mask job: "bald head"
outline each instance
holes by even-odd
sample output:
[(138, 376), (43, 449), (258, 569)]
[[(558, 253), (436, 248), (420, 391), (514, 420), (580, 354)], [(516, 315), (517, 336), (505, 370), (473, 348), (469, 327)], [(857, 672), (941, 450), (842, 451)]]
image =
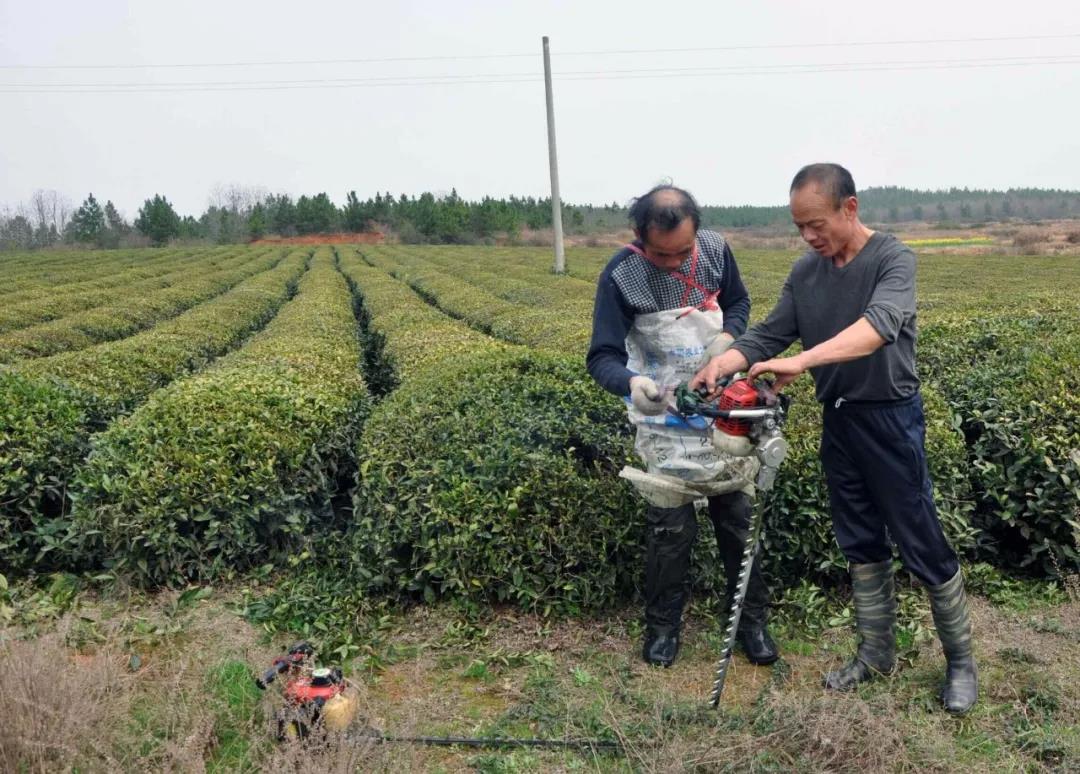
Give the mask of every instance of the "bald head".
[(647, 242), (650, 230), (667, 233), (675, 230), (688, 218), (691, 222), (695, 233), (700, 227), (701, 219), (699, 207), (691, 195), (683, 189), (670, 185), (664, 185), (655, 187), (632, 202), (629, 213), (631, 223), (638, 237)]
[(688, 193), (680, 189), (672, 187), (665, 187), (657, 189), (653, 195), (653, 202), (656, 207), (684, 207), (690, 198)]

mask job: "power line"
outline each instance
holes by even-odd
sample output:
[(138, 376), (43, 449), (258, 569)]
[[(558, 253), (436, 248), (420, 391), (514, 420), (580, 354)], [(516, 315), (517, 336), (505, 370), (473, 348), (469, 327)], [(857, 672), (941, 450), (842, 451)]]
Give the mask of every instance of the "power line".
[[(816, 72), (845, 71), (864, 68), (869, 70), (895, 66), (1014, 63), (1057, 64), (1080, 61), (1080, 54), (1072, 55), (1046, 55), (1003, 57), (990, 57), (850, 62), (794, 63), (697, 67), (676, 67), (567, 71), (554, 74), (562, 79), (583, 79), (595, 76), (614, 76), (644, 74), (679, 75), (688, 73), (721, 74), (771, 70), (798, 72), (805, 69)], [(86, 89), (105, 88), (114, 89), (204, 87), (322, 85), (320, 86), (375, 84), (395, 85), (419, 82), (426, 84), (484, 79), (498, 79), (532, 81), (538, 77), (534, 71), (504, 73), (436, 74), (390, 76), (296, 79), (287, 80), (199, 81), (150, 82), (38, 83), (0, 83), (0, 87), (35, 89), (42, 88)]]
[(660, 74), (618, 76), (609, 78), (600, 76), (584, 78), (562, 78), (566, 81), (583, 80), (627, 80), (643, 78), (669, 77), (673, 75), (680, 77), (691, 77), (792, 75), (809, 74), (902, 71), (953, 70), (1016, 67), (1028, 67), (1050, 65), (1080, 64), (1080, 57), (1075, 57), (1033, 62), (993, 62), (949, 65), (879, 66), (863, 66), (816, 68), (809, 66), (800, 66), (808, 69), (778, 70), (760, 70), (741, 72), (671, 72)]
[[(273, 91), (338, 88), (510, 84), (539, 82), (542, 78), (534, 72), (486, 73), (451, 75), (387, 76), (368, 78), (307, 79), (282, 81), (239, 81), (144, 83), (120, 83), (0, 84), (0, 93), (21, 94), (172, 93), (230, 91)], [(788, 75), (895, 71), (950, 70), (1080, 64), (1080, 55), (1030, 57), (994, 57), (965, 59), (911, 60), (765, 65), (739, 65), (705, 68), (652, 68), (599, 71), (567, 71), (556, 75), (561, 82), (627, 80), (647, 78)]]
[[(835, 48), (881, 46), (958, 44), (1078, 39), (1080, 32), (1050, 35), (1025, 35), (867, 41), (762, 44), (675, 48), (623, 49), (555, 52), (556, 56), (566, 57), (651, 54), (702, 53), (708, 52)], [(503, 53), (497, 54), (444, 55), (368, 58), (301, 60), (279, 60), (179, 63), (123, 64), (48, 64), (42, 65), (0, 64), (0, 69), (45, 70), (106, 70), (251, 67), (362, 64), (408, 62), (484, 60), (535, 57), (536, 53)]]
[(626, 55), (645, 53), (688, 53), (701, 52), (832, 48), (878, 46), (938, 44), (955, 44), (1066, 39), (1080, 38), (1080, 32), (1052, 35), (948, 38), (842, 42), (828, 42), (781, 44), (762, 44), (758, 45), (678, 48), (612, 50), (603, 51), (557, 52), (559, 56)]

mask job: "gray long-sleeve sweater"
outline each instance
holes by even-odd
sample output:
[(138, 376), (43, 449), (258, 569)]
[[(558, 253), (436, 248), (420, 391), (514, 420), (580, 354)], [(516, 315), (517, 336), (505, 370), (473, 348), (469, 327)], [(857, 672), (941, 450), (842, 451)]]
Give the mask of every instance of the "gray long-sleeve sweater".
[(835, 268), (830, 260), (811, 250), (796, 261), (785, 283), (779, 301), (764, 321), (749, 330), (732, 345), (752, 364), (778, 355), (799, 338), (805, 350), (828, 340), (864, 316), (887, 343), (872, 354), (854, 361), (811, 368), (819, 401), (832, 403), (840, 399), (851, 401), (879, 401), (906, 398), (918, 391), (919, 381), (915, 371), (915, 255), (891, 234), (874, 233), (856, 257), (843, 267)]

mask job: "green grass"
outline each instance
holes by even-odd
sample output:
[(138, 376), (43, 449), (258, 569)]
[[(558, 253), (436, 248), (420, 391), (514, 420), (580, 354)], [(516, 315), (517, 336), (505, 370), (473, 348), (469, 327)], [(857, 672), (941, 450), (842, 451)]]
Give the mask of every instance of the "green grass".
[(988, 564), (982, 563), (969, 567), (965, 574), (966, 585), (971, 590), (984, 596), (996, 605), (1015, 611), (1026, 611), (1060, 604), (1066, 601), (1067, 596), (1058, 582), (1051, 580), (1022, 580), (1009, 578)]
[[(936, 696), (944, 665), (921, 590), (904, 587), (901, 596), (901, 645), (906, 654), (896, 676), (867, 684), (848, 696), (825, 695), (819, 687), (820, 674), (849, 655), (854, 645), (845, 599), (804, 584), (779, 597), (773, 623), (784, 657), (770, 668), (752, 667), (737, 653), (719, 712), (705, 703), (720, 641), (720, 623), (710, 605), (695, 605), (689, 614), (680, 660), (669, 670), (646, 667), (639, 659), (639, 610), (634, 606), (599, 619), (550, 620), (502, 611), (465, 613), (453, 604), (377, 613), (368, 630), (380, 632), (367, 654), (344, 664), (359, 684), (362, 718), (388, 734), (492, 737), (593, 738), (624, 743), (625, 755), (605, 751), (444, 749), (383, 746), (358, 753), (355, 749), (324, 750), (309, 766), (327, 766), (357, 754), (361, 770), (630, 771), (669, 767), (721, 771), (1003, 770), (1053, 770), (1080, 755), (1080, 666), (1073, 654), (1080, 639), (1080, 604), (1051, 584), (1006, 578), (988, 568), (974, 567), (968, 572), (981, 596), (974, 597), (982, 691), (977, 708), (965, 718), (951, 718), (939, 708)], [(10, 626), (1, 633), (47, 638), (80, 622), (95, 621), (95, 636), (61, 644), (54, 660), (61, 685), (75, 663), (64, 653), (113, 652), (122, 657), (134, 644), (143, 655), (142, 666), (124, 683), (127, 699), (117, 706), (116, 723), (96, 732), (126, 771), (200, 767), (216, 772), (278, 770), (294, 753), (274, 743), (266, 713), (274, 711), (276, 693), (260, 694), (251, 677), (277, 649), (228, 610), (239, 600), (231, 591), (126, 597), (117, 589), (95, 590), (68, 580), (45, 582), (39, 590), (21, 584), (5, 591), (20, 620), (34, 620), (34, 630)], [(51, 588), (68, 601), (64, 613), (45, 592)]]
[(253, 679), (251, 665), (231, 658), (212, 667), (207, 677), (207, 693), (215, 708), (214, 731), (217, 744), (211, 751), (206, 769), (213, 772), (254, 771), (258, 768), (252, 756), (258, 741), (252, 739), (252, 731), (259, 727), (260, 716), (258, 711), (262, 696)]

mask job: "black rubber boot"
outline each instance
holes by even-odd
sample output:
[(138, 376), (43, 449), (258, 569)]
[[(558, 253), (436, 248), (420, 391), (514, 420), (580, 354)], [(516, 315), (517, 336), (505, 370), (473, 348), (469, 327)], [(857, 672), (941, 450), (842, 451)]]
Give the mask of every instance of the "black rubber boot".
[(646, 513), (647, 524), (645, 574), (645, 618), (646, 628), (643, 657), (646, 662), (667, 667), (673, 663), (678, 651), (682, 612), (688, 596), (687, 581), (692, 546), (697, 533), (697, 523), (694, 507), (692, 503), (676, 508), (661, 508), (650, 505)]
[(646, 633), (643, 648), (643, 658), (648, 664), (665, 667), (670, 667), (674, 662), (680, 646), (680, 639), (678, 630), (660, 631), (650, 628)]
[(972, 650), (972, 626), (961, 573), (959, 569), (952, 579), (939, 586), (927, 586), (934, 621), (947, 663), (946, 679), (941, 692), (941, 699), (947, 711), (956, 714), (963, 714), (970, 710), (977, 701), (978, 691), (977, 669)]
[(857, 632), (860, 639), (856, 655), (852, 661), (840, 669), (828, 673), (824, 679), (824, 687), (833, 690), (848, 691), (879, 674), (889, 674), (894, 670), (896, 657), (895, 650), (896, 604), (893, 569), (891, 559), (872, 564), (853, 564), (850, 569), (852, 580)]
[[(736, 593), (745, 545), (749, 532), (753, 505), (747, 495), (741, 491), (709, 497), (709, 512), (716, 534), (719, 552), (725, 567), (727, 603), (726, 611), (730, 610), (730, 603)], [(778, 649), (767, 629), (768, 589), (760, 572), (760, 555), (752, 567), (736, 639), (750, 663), (761, 665), (771, 664), (779, 658)]]
[(748, 660), (755, 665), (768, 665), (774, 663), (779, 657), (778, 647), (770, 636), (766, 623), (747, 622), (744, 615), (740, 620), (740, 625), (736, 635), (736, 640), (741, 647)]

